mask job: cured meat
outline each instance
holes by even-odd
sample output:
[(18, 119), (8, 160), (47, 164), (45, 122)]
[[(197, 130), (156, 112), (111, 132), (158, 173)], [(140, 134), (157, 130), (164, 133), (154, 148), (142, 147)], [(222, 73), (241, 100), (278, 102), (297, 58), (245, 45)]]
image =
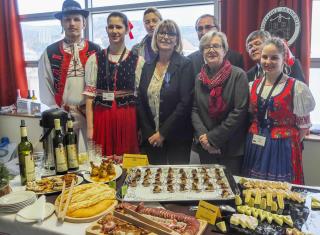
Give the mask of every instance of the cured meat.
[[(145, 207), (143, 203), (141, 203), (137, 206), (127, 203), (123, 202), (125, 203), (122, 203), (117, 206), (117, 210), (120, 210), (124, 208), (130, 209), (135, 211), (141, 214), (149, 215), (161, 218), (166, 219), (172, 220), (185, 223), (186, 225), (184, 231), (178, 231), (180, 232), (184, 235), (195, 235), (199, 232), (200, 223), (197, 219), (191, 216), (186, 215), (182, 213), (176, 213), (165, 209), (157, 208), (153, 208)], [(173, 225), (171, 229), (175, 229)]]

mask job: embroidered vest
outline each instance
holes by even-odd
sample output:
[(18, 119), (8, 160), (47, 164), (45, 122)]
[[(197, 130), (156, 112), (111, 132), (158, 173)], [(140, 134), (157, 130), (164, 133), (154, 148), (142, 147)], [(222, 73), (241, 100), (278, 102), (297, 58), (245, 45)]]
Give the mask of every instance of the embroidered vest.
[[(68, 53), (63, 50), (63, 41), (61, 40), (55, 43), (54, 43), (47, 47), (47, 53), (50, 63), (51, 69), (54, 79), (54, 86), (55, 100), (57, 105), (61, 107), (63, 94), (69, 66), (72, 56), (72, 55)], [(85, 67), (86, 62), (89, 56), (94, 53), (101, 50), (99, 46), (87, 40), (85, 40), (83, 49), (79, 51), (79, 57), (83, 67)]]
[[(135, 73), (138, 61), (138, 57), (135, 53), (129, 52), (127, 58), (121, 62), (118, 66), (117, 76), (110, 77), (114, 74), (114, 71), (117, 63), (109, 62), (107, 56), (106, 49), (96, 53), (98, 67), (97, 78), (97, 83), (96, 88), (97, 90), (113, 92), (113, 91), (120, 90), (132, 91), (133, 94), (135, 90)], [(137, 98), (133, 95), (128, 95), (123, 97), (116, 97), (115, 100), (118, 106), (122, 106), (131, 104), (135, 104)], [(112, 101), (103, 100), (101, 95), (97, 95), (94, 100), (94, 105), (100, 104), (107, 107), (112, 107)]]
[(272, 138), (286, 138), (296, 136), (298, 133), (296, 126), (296, 116), (293, 112), (293, 95), (295, 80), (289, 77), (283, 89), (279, 94), (274, 96), (270, 98), (267, 110), (268, 114), (268, 118), (260, 117), (262, 112), (261, 107), (261, 99), (263, 98), (257, 96), (257, 90), (262, 79), (255, 80), (252, 86), (250, 97), (250, 109), (253, 115), (253, 120), (251, 125), (249, 129), (249, 133), (258, 134), (260, 127), (269, 128)]

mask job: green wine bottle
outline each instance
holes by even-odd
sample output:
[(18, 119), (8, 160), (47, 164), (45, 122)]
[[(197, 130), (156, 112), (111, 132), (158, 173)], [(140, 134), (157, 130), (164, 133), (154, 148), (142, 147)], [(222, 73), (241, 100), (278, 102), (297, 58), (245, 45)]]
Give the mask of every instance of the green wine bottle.
[(61, 175), (67, 173), (68, 169), (67, 161), (67, 157), (65, 145), (64, 136), (61, 130), (60, 119), (54, 119), (55, 132), (55, 136), (53, 140), (54, 150), (55, 160), (56, 170), (56, 174)]
[(25, 186), (27, 182), (30, 182), (35, 180), (35, 165), (33, 155), (33, 148), (32, 143), (28, 141), (27, 132), (27, 128), (24, 120), (21, 120), (20, 133), (21, 131), (21, 141), (18, 146), (19, 165), (21, 178), (21, 184)]
[(67, 148), (68, 165), (68, 169), (71, 170), (78, 170), (79, 168), (78, 153), (77, 136), (75, 132), (73, 130), (73, 123), (72, 119), (68, 119), (67, 124), (67, 130), (68, 130), (65, 136), (65, 140)]

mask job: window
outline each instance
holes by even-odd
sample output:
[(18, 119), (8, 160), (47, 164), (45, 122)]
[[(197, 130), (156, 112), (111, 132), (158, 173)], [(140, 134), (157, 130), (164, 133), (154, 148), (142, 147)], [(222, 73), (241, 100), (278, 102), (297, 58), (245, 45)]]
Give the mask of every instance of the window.
[[(29, 14), (42, 13), (47, 12), (60, 11), (62, 7), (64, 0), (43, 0), (39, 1), (31, 0), (18, 0), (18, 4), (19, 12), (20, 15)], [(82, 8), (84, 8), (85, 4), (85, 0), (74, 0), (78, 2), (79, 2)]]
[[(134, 40), (126, 39), (126, 45), (130, 48), (141, 40), (146, 34), (142, 23), (143, 11), (148, 7), (157, 7), (165, 19), (171, 19), (177, 22), (180, 28), (182, 35), (184, 50), (185, 55), (198, 49), (198, 40), (194, 25), (197, 18), (203, 14), (214, 14), (216, 1), (208, 0), (137, 0), (133, 1), (121, 0), (77, 0), (83, 9), (89, 10), (91, 14), (88, 18), (88, 24), (84, 35), (104, 48), (108, 46), (108, 41), (105, 29), (106, 25), (106, 19), (109, 12), (114, 11), (121, 11), (125, 13), (134, 26), (133, 30)], [(26, 63), (26, 69), (29, 89), (35, 91), (37, 97), (39, 97), (37, 61), (47, 46), (63, 37), (62, 29), (59, 21), (52, 16), (56, 11), (60, 11), (64, 0), (44, 0), (40, 1), (28, 0), (18, 0), (19, 13), (21, 16), (21, 23), (24, 45), (24, 52)]]
[[(199, 49), (198, 48), (199, 43), (198, 39), (194, 24), (199, 16), (205, 14), (212, 14), (214, 11), (214, 5), (203, 5), (201, 6), (191, 6), (181, 7), (163, 8), (159, 9), (164, 19), (172, 19), (178, 24), (181, 31), (183, 44), (184, 54), (187, 55), (194, 51)], [(143, 9), (138, 11), (126, 11), (124, 12), (132, 23), (134, 27), (132, 30), (135, 39), (131, 40), (127, 37), (126, 40), (126, 45), (130, 48), (141, 40), (146, 34), (143, 24), (142, 19), (143, 13)], [(106, 21), (108, 14), (102, 13), (104, 14), (93, 14), (93, 41), (98, 44), (103, 46), (104, 48), (108, 46), (108, 42), (107, 35), (105, 29), (106, 25)], [(188, 18), (184, 17), (184, 15), (188, 15)]]
[(317, 18), (317, 14), (320, 10), (320, 0), (313, 0), (312, 13), (312, 18), (311, 41), (311, 64), (309, 82), (309, 86), (312, 93), (314, 97), (316, 102), (316, 106), (314, 111), (311, 114), (311, 120), (313, 124), (318, 125), (320, 124), (320, 95), (319, 91), (320, 83), (320, 43), (319, 45), (320, 37), (320, 24), (318, 19)]

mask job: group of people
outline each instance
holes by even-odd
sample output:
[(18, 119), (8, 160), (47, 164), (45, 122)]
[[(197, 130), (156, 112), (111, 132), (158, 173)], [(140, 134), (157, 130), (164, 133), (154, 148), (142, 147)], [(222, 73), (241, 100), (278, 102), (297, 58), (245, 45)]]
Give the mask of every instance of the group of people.
[(65, 0), (61, 11), (54, 16), (60, 20), (65, 33), (64, 39), (49, 46), (40, 58), (39, 65), (40, 96), (42, 102), (64, 108), (73, 114), (79, 127), (87, 137), (102, 147), (103, 156), (119, 158), (125, 153), (147, 153), (150, 164), (189, 164), (191, 148), (198, 153), (202, 164), (216, 163), (226, 165), (233, 174), (265, 179), (286, 181), (303, 184), (302, 155), (302, 141), (311, 125), (309, 115), (314, 108), (315, 102), (309, 89), (303, 82), (303, 74), (298, 60), (292, 61), (289, 50), (283, 40), (272, 36), (267, 32), (258, 30), (248, 36), (246, 46), (249, 55), (256, 62), (256, 66), (247, 72), (243, 72), (243, 60), (241, 54), (231, 50), (225, 34), (220, 31), (217, 21), (212, 15), (202, 15), (196, 22), (196, 29), (200, 42), (199, 50), (186, 57), (182, 53), (182, 37), (178, 26), (173, 20), (163, 19), (157, 8), (149, 8), (144, 12), (143, 21), (147, 34), (142, 41), (129, 50), (125, 44), (125, 36), (130, 33), (130, 23), (126, 15), (120, 12), (113, 12), (108, 15), (106, 30), (110, 44), (106, 50), (89, 41), (82, 39), (82, 31), (86, 24), (87, 11), (83, 10), (78, 3), (72, 0)]

